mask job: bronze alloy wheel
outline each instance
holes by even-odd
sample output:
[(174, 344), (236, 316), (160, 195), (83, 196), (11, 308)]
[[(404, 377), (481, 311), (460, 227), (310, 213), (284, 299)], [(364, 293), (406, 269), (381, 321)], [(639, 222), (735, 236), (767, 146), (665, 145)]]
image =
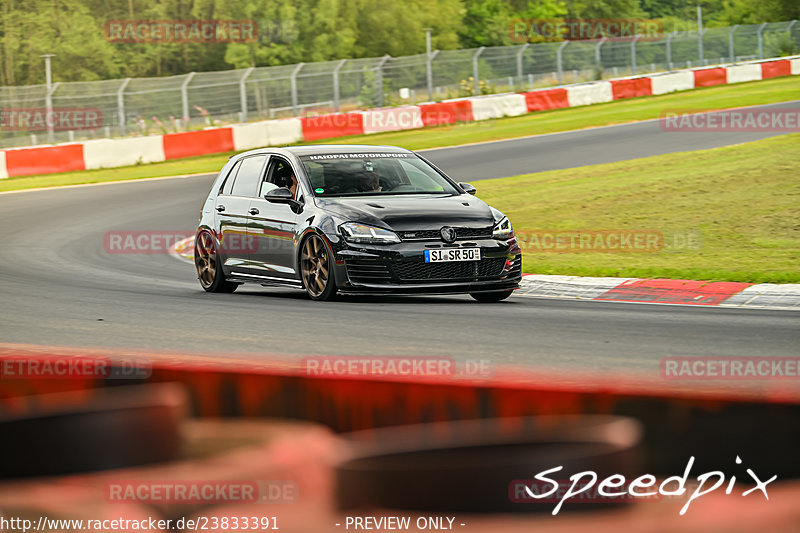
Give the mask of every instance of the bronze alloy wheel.
[(195, 264), (198, 272), (198, 278), (204, 290), (208, 292), (233, 292), (238, 285), (234, 283), (227, 282), (224, 277), (221, 267), (215, 239), (208, 231), (202, 231), (196, 238), (194, 253)]
[(315, 300), (326, 300), (332, 298), (336, 291), (335, 283), (333, 279), (332, 262), (328, 247), (319, 235), (311, 235), (304, 241), (301, 252), (300, 265), (303, 284), (310, 297)]

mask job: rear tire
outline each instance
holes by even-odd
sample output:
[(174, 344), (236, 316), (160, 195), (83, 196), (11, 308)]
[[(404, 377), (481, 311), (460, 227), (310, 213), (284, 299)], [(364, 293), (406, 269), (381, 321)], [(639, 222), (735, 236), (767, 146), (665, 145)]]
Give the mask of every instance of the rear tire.
[(479, 302), (485, 303), (489, 303), (498, 302), (507, 299), (513, 292), (513, 290), (507, 290), (505, 291), (488, 292), (474, 293), (470, 293), (470, 296), (474, 299)]
[(333, 270), (332, 253), (323, 238), (316, 234), (312, 234), (301, 244), (300, 267), (303, 286), (312, 300), (325, 301), (333, 299), (336, 295), (337, 290)]
[(203, 288), (206, 292), (218, 293), (231, 293), (235, 291), (238, 286), (238, 284), (227, 281), (223, 272), (217, 249), (216, 241), (213, 235), (207, 231), (203, 231), (198, 234), (195, 242), (194, 255), (194, 259), (198, 274), (198, 278)]

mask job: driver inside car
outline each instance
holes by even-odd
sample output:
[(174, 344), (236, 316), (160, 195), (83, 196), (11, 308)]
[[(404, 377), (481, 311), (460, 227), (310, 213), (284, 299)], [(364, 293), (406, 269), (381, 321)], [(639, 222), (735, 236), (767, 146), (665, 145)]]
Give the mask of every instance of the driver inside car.
[(381, 192), (382, 189), (379, 178), (375, 173), (365, 171), (360, 174), (359, 192), (370, 193), (376, 193)]

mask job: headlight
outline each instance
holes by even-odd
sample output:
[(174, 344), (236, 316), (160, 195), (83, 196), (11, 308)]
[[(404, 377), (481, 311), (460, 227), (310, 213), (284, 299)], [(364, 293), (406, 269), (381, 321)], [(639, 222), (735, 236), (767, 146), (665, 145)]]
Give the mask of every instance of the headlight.
[(494, 226), (493, 233), (493, 238), (498, 239), (508, 239), (513, 235), (513, 231), (509, 218), (505, 217)]
[(348, 242), (357, 243), (367, 243), (380, 244), (397, 243), (401, 242), (399, 237), (393, 232), (385, 229), (357, 223), (349, 222), (339, 226), (344, 237)]

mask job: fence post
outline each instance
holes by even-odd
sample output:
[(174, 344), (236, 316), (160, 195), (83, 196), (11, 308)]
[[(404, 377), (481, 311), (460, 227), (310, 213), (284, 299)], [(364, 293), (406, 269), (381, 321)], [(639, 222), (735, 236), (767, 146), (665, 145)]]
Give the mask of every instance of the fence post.
[(794, 42), (794, 38), (793, 40), (791, 33), (791, 30), (795, 23), (797, 23), (797, 19), (793, 19), (795, 20), (790, 21), (788, 27), (787, 25), (786, 31), (791, 42)]
[(383, 107), (384, 104), (383, 99), (384, 95), (383, 86), (383, 66), (391, 57), (388, 53), (384, 56), (383, 56), (376, 67), (376, 83), (377, 97), (378, 107)]
[(704, 36), (708, 29), (704, 28), (698, 32), (698, 40), (699, 62), (701, 68), (706, 65), (704, 57), (704, 44), (703, 42)]
[(428, 101), (434, 101), (433, 86), (433, 81), (432, 62), (433, 58), (431, 50), (431, 36), (432, 28), (422, 28), (426, 33), (426, 78), (428, 94)]
[(254, 67), (249, 67), (246, 71), (241, 78), (239, 84), (240, 93), (241, 115), (241, 122), (246, 123), (248, 119), (247, 114), (248, 112), (247, 95), (245, 82), (250, 75), (254, 69)]
[(295, 117), (298, 115), (298, 108), (297, 85), (296, 78), (298, 73), (306, 63), (302, 63), (297, 64), (294, 70), (292, 71), (290, 79), (291, 89), (291, 96), (292, 112)]
[(124, 91), (127, 86), (131, 80), (131, 78), (125, 78), (117, 92), (118, 117), (120, 133), (122, 136), (126, 135), (126, 124), (124, 104)]
[(566, 40), (558, 47), (556, 56), (557, 62), (557, 79), (560, 86), (562, 83), (563, 68), (562, 57), (562, 52), (564, 48), (568, 45), (570, 41)]
[(637, 74), (636, 45), (637, 41), (641, 38), (641, 34), (636, 34), (633, 38), (631, 42), (631, 60), (632, 74), (635, 75)]
[(188, 96), (188, 92), (187, 88), (189, 83), (195, 75), (195, 72), (190, 72), (182, 84), (180, 89), (181, 93), (182, 103), (182, 116), (186, 121), (188, 127), (189, 109)]
[(346, 63), (347, 59), (342, 59), (334, 68), (332, 73), (333, 79), (333, 91), (334, 109), (338, 112), (340, 108), (340, 93), (339, 78), (338, 74), (342, 66)]
[(730, 63), (735, 63), (735, 56), (734, 37), (734, 33), (740, 25), (736, 24), (729, 30), (729, 59)]
[(595, 47), (595, 57), (596, 67), (602, 69), (601, 48), (602, 44), (607, 41), (607, 37), (602, 37), (597, 43)]
[[(433, 62), (440, 51), (439, 49), (432, 51), (432, 52), (430, 56), (431, 74), (431, 83), (433, 83), (433, 77), (432, 62)], [(430, 100), (431, 102), (435, 101), (435, 94), (436, 92), (431, 85), (431, 89), (432, 93), (429, 94)]]
[(763, 47), (763, 31), (767, 24), (768, 23), (762, 23), (759, 27), (757, 32), (758, 42), (758, 51), (759, 59), (764, 60)]
[[(517, 77), (522, 78), (523, 76), (523, 64), (522, 57), (525, 51), (530, 45), (530, 43), (526, 43), (521, 46), (518, 52), (516, 57), (517, 69)], [(522, 83), (520, 80), (520, 84)]]
[[(52, 113), (53, 107), (52, 99), (53, 95), (59, 86), (61, 82), (57, 82), (48, 87), (46, 94), (46, 107), (47, 117), (51, 117)], [(52, 121), (48, 119), (46, 120), (47, 124), (47, 142), (52, 145), (55, 141), (54, 136), (54, 129)], [(50, 81), (48, 80), (48, 86)]]
[(473, 67), (474, 89), (474, 96), (480, 96), (479, 75), (479, 68), (478, 59), (479, 57), (485, 49), (482, 45), (476, 52), (473, 56)]
[(666, 55), (668, 71), (672, 71), (673, 64), (672, 59), (672, 51), (671, 44), (672, 40), (677, 34), (677, 30), (676, 30), (669, 34), (666, 43)]

